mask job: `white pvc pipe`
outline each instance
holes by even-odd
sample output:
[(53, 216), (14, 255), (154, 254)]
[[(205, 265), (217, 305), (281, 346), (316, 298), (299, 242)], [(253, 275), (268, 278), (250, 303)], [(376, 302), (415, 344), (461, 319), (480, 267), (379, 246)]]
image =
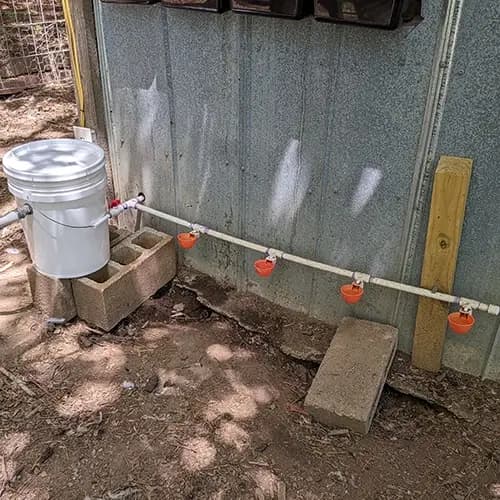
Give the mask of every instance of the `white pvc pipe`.
[(18, 221), (24, 219), (28, 215), (32, 215), (32, 210), (29, 205), (25, 204), (23, 207), (13, 210), (2, 216), (0, 216), (0, 230)]
[(14, 223), (19, 221), (20, 218), (18, 212), (15, 210), (13, 210), (4, 215), (0, 217), (0, 229), (4, 228)]
[(496, 316), (500, 315), (500, 306), (492, 304), (483, 303), (476, 300), (447, 294), (382, 278), (374, 277), (368, 274), (345, 269), (286, 253), (282, 251), (244, 240), (185, 220), (148, 207), (137, 201), (134, 207), (138, 210), (199, 232), (264, 254), (317, 269), (353, 279), (412, 294), (462, 306), (467, 305), (474, 309), (480, 310)]
[(104, 215), (92, 223), (92, 227), (97, 227), (105, 222), (108, 222), (111, 218), (116, 217), (120, 214), (126, 210), (131, 208), (135, 208), (137, 203), (144, 202), (145, 198), (143, 194), (139, 194), (137, 197), (133, 198), (121, 203), (115, 207), (110, 208), (108, 212)]

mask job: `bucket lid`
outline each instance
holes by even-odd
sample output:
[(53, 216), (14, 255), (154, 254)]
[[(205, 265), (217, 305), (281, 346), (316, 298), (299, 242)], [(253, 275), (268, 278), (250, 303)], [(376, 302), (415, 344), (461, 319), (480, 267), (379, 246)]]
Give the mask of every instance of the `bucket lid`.
[(9, 151), (3, 158), (3, 169), (8, 178), (23, 181), (29, 181), (35, 183), (43, 183), (47, 182), (54, 183), (75, 180), (90, 176), (104, 169), (104, 151), (95, 144), (75, 139), (50, 139), (30, 142), (16, 147)]

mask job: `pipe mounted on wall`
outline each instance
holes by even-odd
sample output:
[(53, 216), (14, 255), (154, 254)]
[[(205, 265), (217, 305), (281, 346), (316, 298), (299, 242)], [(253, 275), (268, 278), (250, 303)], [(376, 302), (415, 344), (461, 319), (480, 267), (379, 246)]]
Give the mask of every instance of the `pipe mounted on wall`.
[(492, 304), (486, 304), (474, 299), (456, 296), (382, 278), (375, 277), (363, 272), (349, 270), (301, 257), (235, 237), (180, 218), (149, 207), (139, 201), (134, 204), (134, 208), (141, 211), (178, 225), (190, 228), (194, 232), (210, 236), (266, 255), (272, 259), (282, 259), (316, 269), (352, 279), (354, 282), (373, 284), (407, 293), (440, 301), (482, 311), (496, 316), (500, 315), (500, 306)]

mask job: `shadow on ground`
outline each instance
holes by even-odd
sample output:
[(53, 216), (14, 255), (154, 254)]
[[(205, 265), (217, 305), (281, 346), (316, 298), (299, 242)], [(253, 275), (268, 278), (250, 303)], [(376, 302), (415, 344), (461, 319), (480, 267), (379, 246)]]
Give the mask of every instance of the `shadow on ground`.
[[(231, 499), (276, 498), (303, 499), (489, 498), (498, 475), (497, 436), (461, 421), (449, 414), (386, 389), (370, 435), (360, 436), (314, 424), (300, 406), (314, 372), (309, 367), (294, 363), (257, 336), (250, 335), (234, 323), (202, 307), (191, 292), (174, 287), (154, 297), (109, 335), (98, 335), (78, 321), (51, 334), (39, 332), (36, 340), (22, 345), (12, 342), (13, 356), (3, 357), (11, 373), (23, 374), (36, 396), (31, 398), (17, 386), (3, 379), (0, 388), (1, 401), (0, 448), (9, 480), (4, 489), (4, 498), (80, 498)], [(31, 313), (25, 313), (26, 320), (37, 321)], [(11, 335), (4, 335), (7, 346)]]

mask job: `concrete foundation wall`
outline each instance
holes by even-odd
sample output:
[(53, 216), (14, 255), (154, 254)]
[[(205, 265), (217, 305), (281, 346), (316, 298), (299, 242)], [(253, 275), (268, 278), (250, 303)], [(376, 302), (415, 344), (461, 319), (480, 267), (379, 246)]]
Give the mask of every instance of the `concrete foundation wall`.
[[(474, 169), (455, 289), (457, 293), (496, 303), (500, 302), (499, 232), (495, 222), (500, 204), (498, 185), (499, 26), (500, 7), (497, 0), (463, 1), (451, 76), (440, 129), (436, 128), (430, 157), (422, 157), (428, 124), (424, 118), (436, 69), (435, 57), (445, 21), (446, 1), (425, 0), (423, 23), (391, 32), (319, 23), (310, 18), (299, 21), (237, 15), (230, 12), (220, 15), (147, 6), (101, 4), (95, 1), (116, 189), (122, 198), (144, 190), (151, 206), (232, 234), (307, 257), (388, 278), (418, 283), (432, 175), (440, 153), (474, 157)], [(279, 303), (329, 321), (348, 315), (395, 324), (400, 330), (400, 349), (410, 350), (417, 299), (371, 286), (354, 312), (342, 302), (337, 289), (344, 280), (281, 261), (271, 280), (258, 280), (252, 269), (256, 254), (205, 237), (185, 258), (193, 267)], [(500, 338), (497, 319), (478, 313), (477, 326), (468, 338), (448, 337), (445, 364), (473, 374), (500, 379)], [(176, 230), (168, 225), (153, 222), (159, 229)]]

